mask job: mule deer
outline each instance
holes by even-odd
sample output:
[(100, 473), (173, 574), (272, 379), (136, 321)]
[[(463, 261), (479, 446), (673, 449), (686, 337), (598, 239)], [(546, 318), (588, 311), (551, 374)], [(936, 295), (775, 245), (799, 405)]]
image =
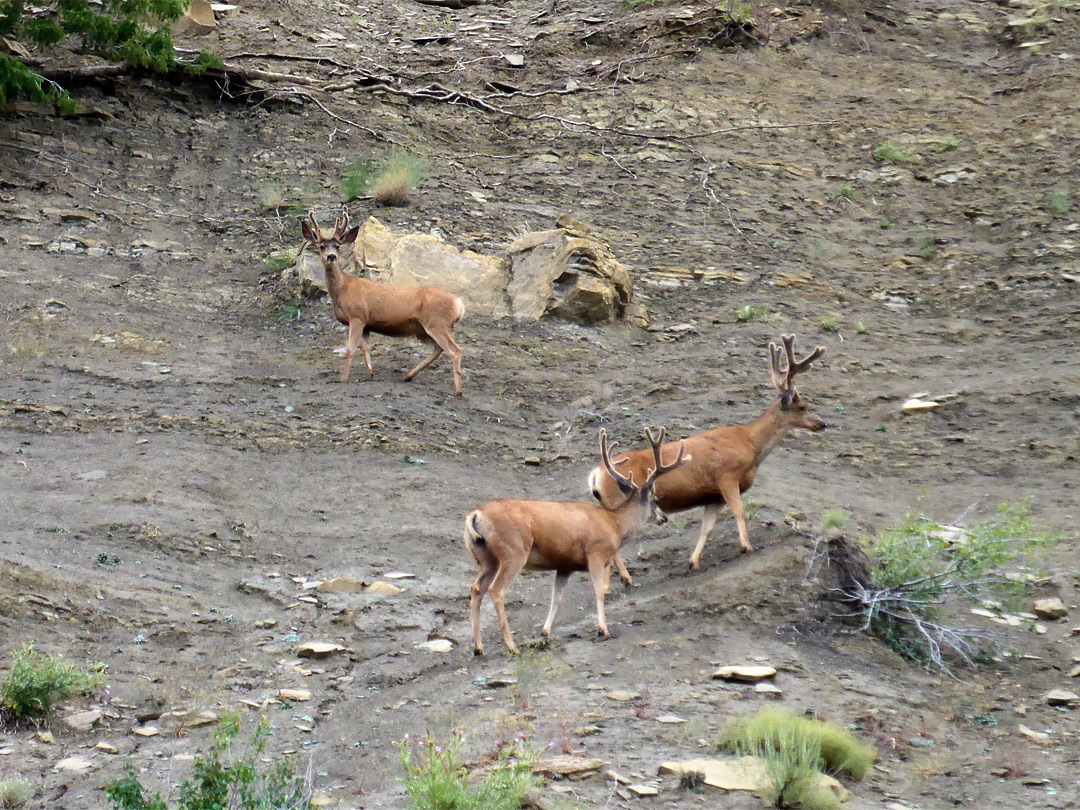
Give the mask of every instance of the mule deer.
[(347, 211), (336, 220), (333, 233), (327, 237), (320, 228), (312, 210), (309, 214), (311, 225), (301, 222), (304, 237), (319, 250), (335, 317), (348, 327), (345, 365), (341, 379), (343, 383), (348, 381), (352, 359), (357, 345), (361, 348), (369, 380), (373, 375), (366, 338), (370, 332), (397, 337), (414, 337), (433, 348), (431, 355), (404, 376), (407, 382), (446, 352), (452, 361), (455, 394), (461, 396), (461, 350), (451, 336), (452, 327), (464, 316), (465, 308), (461, 299), (443, 290), (433, 287), (411, 287), (376, 282), (346, 273), (341, 267), (339, 249), (342, 245), (354, 243), (359, 231), (359, 226), (350, 229)]
[[(690, 569), (697, 569), (706, 542), (715, 526), (721, 508), (726, 502), (736, 520), (741, 548), (745, 553), (753, 550), (748, 537), (741, 495), (752, 486), (759, 466), (793, 427), (816, 432), (827, 426), (822, 419), (807, 408), (794, 384), (794, 378), (825, 353), (825, 347), (818, 347), (801, 361), (796, 361), (794, 350), (795, 336), (783, 335), (782, 340), (788, 368), (781, 369), (781, 349), (774, 343), (769, 344), (772, 380), (779, 393), (778, 399), (757, 419), (747, 424), (717, 428), (685, 439), (685, 444), (695, 461), (657, 483), (655, 488), (658, 505), (666, 513), (685, 511), (700, 506), (704, 507), (700, 535), (690, 559)], [(602, 505), (609, 506), (618, 500), (618, 487), (605, 466), (592, 469), (588, 479), (590, 491)], [(625, 454), (615, 459), (615, 464), (624, 465), (626, 470), (640, 475), (649, 463), (651, 450), (642, 450)]]
[(572, 571), (588, 571), (595, 594), (599, 635), (609, 636), (603, 603), (613, 560), (622, 577), (630, 578), (617, 554), (622, 543), (650, 518), (660, 525), (668, 519), (656, 506), (654, 482), (691, 460), (681, 443), (673, 463), (663, 465), (660, 453), (666, 433), (662, 427), (658, 432), (646, 428), (645, 434), (653, 450), (652, 468), (640, 474), (640, 484), (635, 483), (633, 474), (624, 476), (616, 470), (610, 459), (606, 430), (600, 430), (601, 459), (620, 495), (610, 507), (574, 502), (548, 502), (501, 499), (488, 502), (466, 516), (464, 541), (480, 570), (471, 588), (470, 605), (475, 654), (483, 655), (480, 627), (481, 602), (488, 593), (496, 611), (504, 643), (511, 654), (518, 653), (504, 611), (505, 591), (522, 569), (555, 571), (550, 609), (541, 632), (548, 638), (551, 634), (555, 615), (562, 601), (564, 587)]

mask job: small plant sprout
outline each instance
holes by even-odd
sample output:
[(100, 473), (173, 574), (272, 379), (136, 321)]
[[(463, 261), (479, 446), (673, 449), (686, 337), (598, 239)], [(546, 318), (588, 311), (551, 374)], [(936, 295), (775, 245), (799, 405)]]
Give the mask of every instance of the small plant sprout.
[(760, 315), (760, 311), (753, 304), (749, 304), (736, 311), (736, 319), (740, 322), (745, 323), (753, 320)]
[(826, 315), (822, 317), (820, 324), (822, 331), (827, 332), (834, 332), (837, 330), (839, 321), (837, 316), (833, 315)]
[(855, 332), (858, 334), (869, 334), (870, 330), (864, 322), (858, 321), (855, 326)]
[(934, 255), (936, 248), (936, 242), (933, 236), (929, 234), (923, 233), (916, 236), (916, 249), (919, 256), (925, 260), (929, 260)]
[(873, 156), (875, 161), (885, 163), (918, 163), (920, 160), (917, 155), (903, 150), (897, 147), (887, 140), (886, 142), (877, 147), (873, 151)]
[(939, 153), (953, 150), (957, 148), (960, 142), (959, 138), (954, 135), (949, 134), (941, 137), (933, 144), (932, 151)]
[(425, 181), (428, 175), (428, 167), (426, 161), (421, 156), (405, 151), (394, 151), (382, 165), (370, 184), (370, 193), (377, 202), (390, 206), (402, 206), (408, 203), (411, 192)]
[(1050, 195), (1048, 205), (1049, 210), (1055, 215), (1064, 217), (1070, 213), (1071, 207), (1071, 195), (1069, 190), (1065, 188), (1057, 188)]
[(846, 183), (840, 186), (838, 191), (841, 196), (848, 201), (852, 201), (854, 196), (854, 188), (850, 184)]
[(823, 511), (820, 521), (820, 532), (825, 535), (841, 532), (850, 517), (849, 513), (840, 508), (834, 507)]

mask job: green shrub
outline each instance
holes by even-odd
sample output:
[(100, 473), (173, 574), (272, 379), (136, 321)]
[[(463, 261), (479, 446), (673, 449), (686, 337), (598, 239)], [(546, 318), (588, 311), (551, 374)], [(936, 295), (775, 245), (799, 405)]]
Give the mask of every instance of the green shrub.
[(774, 753), (787, 751), (786, 756), (796, 765), (806, 764), (814, 770), (837, 774), (845, 773), (857, 781), (866, 776), (877, 756), (876, 748), (858, 743), (847, 730), (817, 719), (792, 715), (776, 709), (766, 709), (750, 717), (733, 720), (722, 730), (718, 743), (719, 747), (736, 751), (743, 755), (761, 756), (769, 759)]
[[(21, 0), (0, 0), (0, 34), (39, 48), (48, 48), (58, 45), (70, 34), (81, 38), (80, 50), (141, 69), (166, 71), (180, 64), (175, 58), (170, 25), (185, 13), (191, 0), (106, 0), (91, 7), (89, 0), (64, 0), (51, 6), (47, 15), (38, 16)], [(0, 54), (0, 104), (15, 97), (24, 97), (39, 103), (56, 103), (61, 113), (74, 112), (74, 104), (63, 88), (38, 74), (19, 58)], [(220, 65), (220, 60), (205, 51), (183, 66), (199, 71)]]
[(1060, 188), (1053, 191), (1049, 198), (1048, 209), (1054, 214), (1058, 216), (1067, 216), (1071, 209), (1071, 196), (1069, 190), (1064, 188)]
[(360, 197), (368, 187), (371, 173), (371, 163), (364, 161), (351, 161), (343, 170), (339, 185), (341, 197), (344, 202), (350, 202)]
[(428, 173), (427, 163), (423, 157), (409, 152), (395, 150), (382, 165), (370, 184), (370, 193), (375, 200), (385, 205), (404, 205), (408, 203), (411, 192), (426, 180)]
[[(270, 731), (269, 722), (264, 716), (256, 726), (249, 749), (242, 758), (233, 759), (231, 745), (239, 731), (239, 716), (234, 713), (223, 716), (214, 735), (214, 742), (208, 754), (195, 756), (193, 778), (181, 783), (173, 810), (308, 810), (311, 800), (311, 786), (305, 777), (297, 775), (295, 759), (282, 759), (266, 773), (259, 773), (258, 760), (264, 751)], [(116, 810), (169, 810), (169, 804), (158, 794), (149, 796), (130, 763), (124, 778), (104, 786), (106, 795)]]
[(943, 622), (942, 611), (954, 598), (983, 599), (993, 596), (1018, 595), (1031, 586), (1027, 578), (1007, 575), (1002, 569), (1023, 553), (1035, 551), (1061, 539), (1056, 536), (1033, 532), (1025, 503), (1000, 505), (992, 517), (965, 528), (943, 526), (921, 516), (910, 515), (899, 526), (883, 531), (868, 547), (872, 562), (865, 582), (843, 595), (853, 603), (865, 629), (872, 632), (905, 658), (949, 672), (944, 653), (954, 653), (971, 666), (990, 636), (977, 628), (951, 627)]
[(888, 141), (874, 149), (873, 154), (874, 159), (879, 162), (898, 163), (915, 163), (919, 162), (919, 158), (912, 153), (900, 149)]
[(474, 788), (470, 784), (468, 769), (460, 762), (461, 734), (456, 730), (445, 746), (428, 737), (415, 741), (406, 739), (399, 744), (399, 756), (404, 772), (401, 780), (407, 791), (413, 810), (517, 810), (526, 795), (538, 782), (531, 769), (536, 757), (523, 739), (501, 746), (486, 776)]
[(62, 660), (59, 656), (42, 654), (34, 651), (32, 642), (28, 642), (19, 649), (12, 652), (13, 665), (0, 689), (0, 720), (5, 717), (15, 721), (46, 716), (51, 713), (55, 702), (77, 694), (85, 694), (101, 687), (104, 682), (103, 666), (99, 665), (86, 669), (81, 669)]
[(17, 810), (27, 805), (34, 792), (32, 786), (28, 781), (18, 778), (0, 780), (0, 810)]

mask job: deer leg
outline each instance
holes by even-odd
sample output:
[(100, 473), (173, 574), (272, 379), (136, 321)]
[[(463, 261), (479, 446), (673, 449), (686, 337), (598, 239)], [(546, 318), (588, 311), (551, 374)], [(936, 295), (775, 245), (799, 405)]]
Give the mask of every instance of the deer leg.
[(738, 481), (727, 480), (720, 482), (720, 491), (736, 520), (742, 552), (754, 551), (748, 539), (748, 534)]
[(600, 558), (594, 555), (588, 558), (588, 570), (593, 585), (596, 602), (598, 629), (598, 633), (605, 637), (609, 636), (605, 615), (605, 573), (609, 567), (610, 562), (602, 562)]
[(462, 383), (461, 360), (462, 350), (450, 335), (449, 330), (444, 333), (433, 333), (429, 332), (430, 338), (437, 343), (441, 350), (443, 350), (450, 356), (452, 364), (455, 393), (456, 396), (460, 396)]
[[(626, 567), (619, 554), (617, 552), (613, 560), (613, 561), (621, 580), (622, 580), (626, 587), (634, 587), (634, 583), (631, 576)], [(610, 570), (608, 570), (608, 576), (610, 576)], [(607, 592), (611, 592), (609, 588)]]
[(706, 543), (714, 528), (718, 518), (721, 507), (721, 504), (708, 504), (704, 508), (700, 533), (699, 538), (690, 559), (690, 568), (696, 571), (699, 567), (699, 563)]
[(550, 609), (542, 629), (542, 636), (550, 638), (553, 627), (554, 618), (563, 601), (564, 589), (571, 572), (556, 571), (554, 575), (553, 585)]
[(496, 611), (504, 643), (511, 654), (517, 654), (518, 650), (514, 642), (505, 613), (504, 603), (505, 591), (523, 567), (527, 557), (519, 560), (501, 561), (488, 592)]
[(370, 360), (368, 346), (363, 336), (365, 325), (358, 322), (350, 322), (346, 347), (346, 360), (341, 379), (343, 383), (347, 382), (349, 377), (352, 359), (357, 346), (361, 347), (369, 380), (373, 376), (373, 372)]
[(484, 655), (481, 639), (480, 614), (483, 597), (488, 591), (495, 574), (494, 569), (482, 569), (471, 587), (470, 594), (470, 611), (474, 637), (474, 655)]
[(409, 373), (405, 375), (404, 380), (409, 381), (417, 374), (428, 366), (443, 354), (444, 349), (432, 340), (425, 339), (422, 341), (426, 344), (433, 344), (434, 348), (432, 354), (413, 369)]

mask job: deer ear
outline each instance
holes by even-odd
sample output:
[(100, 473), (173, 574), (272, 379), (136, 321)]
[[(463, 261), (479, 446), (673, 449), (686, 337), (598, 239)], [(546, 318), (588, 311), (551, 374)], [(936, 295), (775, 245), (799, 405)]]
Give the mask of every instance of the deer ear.
[(303, 236), (310, 242), (317, 245), (319, 241), (311, 228), (307, 223), (308, 222), (301, 221), (301, 225)]
[(344, 244), (352, 244), (357, 238), (360, 226), (355, 226), (340, 237), (340, 242)]

